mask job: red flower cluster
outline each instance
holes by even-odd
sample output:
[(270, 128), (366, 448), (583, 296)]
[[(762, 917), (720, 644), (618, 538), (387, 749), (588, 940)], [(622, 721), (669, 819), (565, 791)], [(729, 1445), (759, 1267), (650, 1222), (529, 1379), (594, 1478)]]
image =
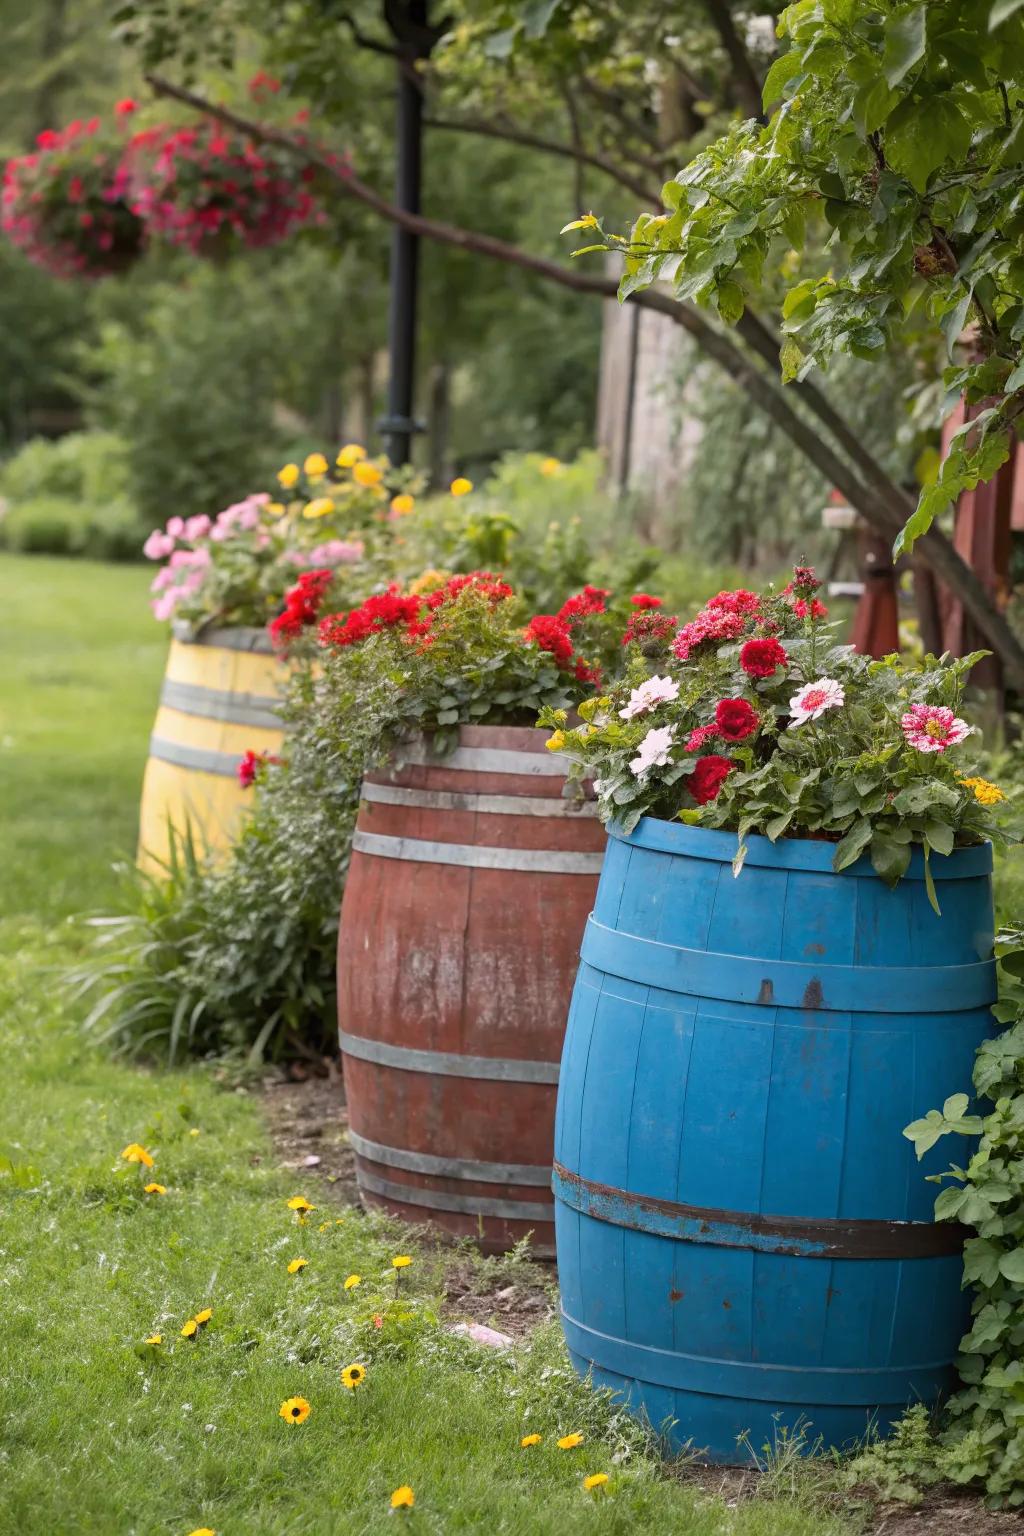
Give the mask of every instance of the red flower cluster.
[(696, 752), (701, 750), (709, 741), (718, 739), (719, 731), (716, 724), (709, 724), (694, 729), (690, 734), (685, 745), (685, 751), (690, 752)]
[(572, 627), (589, 616), (606, 613), (606, 600), (610, 595), (608, 590), (586, 585), (582, 592), (569, 597), (555, 615), (537, 614), (526, 627), (525, 640), (552, 654), (562, 670), (572, 670), (576, 679), (584, 683), (599, 684), (601, 680), (601, 670), (575, 655)]
[(758, 612), (760, 601), (759, 595), (747, 589), (737, 589), (733, 591), (722, 591), (707, 601), (705, 608), (729, 613), (756, 616)]
[(385, 593), (372, 595), (359, 607), (346, 614), (327, 615), (320, 623), (319, 642), (322, 647), (344, 647), (362, 642), (372, 634), (390, 628), (404, 627), (409, 636), (425, 634), (430, 629), (430, 619), (421, 617), (424, 599), (415, 595), (403, 595), (397, 585), (392, 585)]
[(734, 765), (729, 758), (716, 754), (710, 754), (698, 759), (691, 774), (687, 778), (686, 783), (691, 795), (698, 805), (704, 805), (715, 799), (719, 793), (725, 780)]
[(587, 585), (582, 592), (569, 597), (559, 610), (557, 618), (569, 626), (581, 619), (591, 615), (601, 614), (606, 611), (606, 599), (611, 595), (607, 589), (600, 589)]
[(305, 571), (299, 576), (297, 584), (286, 593), (284, 612), (268, 624), (268, 630), (275, 645), (282, 645), (316, 622), (320, 607), (334, 576), (332, 569), (315, 568)]
[(738, 589), (732, 592), (724, 591), (711, 598), (693, 620), (680, 628), (672, 647), (675, 656), (682, 661), (688, 660), (692, 652), (705, 643), (715, 643), (740, 638), (748, 624), (758, 619), (760, 599), (757, 594), (746, 589)]
[(554, 656), (560, 667), (567, 669), (571, 666), (573, 658), (573, 644), (568, 625), (556, 615), (542, 615), (533, 616), (526, 628), (525, 633), (526, 640), (535, 644), (538, 648), (549, 652)]
[(715, 723), (718, 734), (724, 739), (731, 742), (741, 742), (758, 729), (759, 717), (748, 701), (742, 698), (721, 699), (716, 706)]
[(634, 643), (654, 652), (663, 650), (675, 633), (678, 623), (677, 617), (663, 614), (645, 606), (639, 608), (631, 614), (623, 634), (622, 642), (623, 646)]
[(750, 677), (765, 678), (773, 676), (776, 670), (788, 664), (788, 654), (777, 639), (771, 637), (751, 639), (744, 644), (740, 652), (740, 666)]
[(240, 787), (244, 789), (249, 788), (256, 780), (259, 768), (265, 764), (279, 764), (281, 759), (266, 752), (257, 753), (249, 748), (239, 761), (236, 772)]
[(629, 600), (631, 605), (638, 610), (650, 610), (657, 609), (663, 606), (663, 601), (661, 598), (644, 593), (638, 593), (632, 595)]
[(435, 610), (443, 604), (456, 598), (468, 588), (488, 598), (493, 606), (515, 595), (512, 587), (500, 577), (485, 571), (477, 571), (466, 574), (459, 574), (449, 578), (445, 584), (426, 595), (424, 600), (428, 609)]
[(813, 620), (824, 619), (829, 613), (828, 607), (816, 598), (812, 598), (809, 603), (804, 599), (798, 599), (793, 605), (794, 615), (799, 618), (809, 618)]

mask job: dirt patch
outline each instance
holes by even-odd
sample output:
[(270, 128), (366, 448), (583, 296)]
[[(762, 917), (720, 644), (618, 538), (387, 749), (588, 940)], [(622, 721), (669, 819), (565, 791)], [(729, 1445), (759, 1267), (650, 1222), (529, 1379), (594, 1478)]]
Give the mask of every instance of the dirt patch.
[(999, 1512), (987, 1510), (976, 1496), (953, 1490), (930, 1492), (919, 1506), (876, 1507), (869, 1517), (866, 1528), (871, 1536), (1020, 1536), (1024, 1528), (1024, 1514), (1013, 1512)]
[(519, 1262), (505, 1267), (500, 1260), (483, 1261), (458, 1257), (445, 1267), (442, 1314), (448, 1321), (469, 1321), (486, 1325), (517, 1338), (525, 1337), (533, 1328), (555, 1315), (556, 1303), (553, 1287), (553, 1273), (549, 1276), (540, 1266)]
[(262, 1091), (262, 1101), (277, 1155), (283, 1166), (301, 1176), (303, 1189), (315, 1181), (327, 1183), (333, 1197), (347, 1204), (358, 1205), (354, 1155), (347, 1140), (347, 1119), (341, 1076), (335, 1073), (328, 1077), (315, 1077), (299, 1082), (289, 1080), (267, 1082)]

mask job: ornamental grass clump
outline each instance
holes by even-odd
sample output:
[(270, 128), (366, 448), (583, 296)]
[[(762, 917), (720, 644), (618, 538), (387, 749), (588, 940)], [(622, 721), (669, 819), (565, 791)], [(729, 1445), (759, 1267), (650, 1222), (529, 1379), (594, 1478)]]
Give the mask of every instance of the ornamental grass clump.
[(914, 844), (924, 849), (929, 897), (936, 904), (928, 857), (998, 836), (1008, 838), (997, 822), (1003, 792), (970, 772), (973, 728), (960, 714), (966, 677), (979, 655), (908, 662), (895, 655), (875, 661), (836, 641), (813, 569), (799, 566), (782, 592), (722, 591), (682, 627), (664, 619), (657, 607), (638, 609), (624, 639), (629, 657), (622, 682), (577, 704), (582, 723), (570, 727), (564, 710), (548, 707), (540, 718), (555, 730), (548, 745), (571, 759), (576, 777), (594, 779), (601, 816), (629, 833), (644, 815), (737, 832), (736, 873), (742, 868), (748, 834), (816, 838), (836, 843), (833, 866), (839, 872), (864, 853), (887, 884), (895, 884), (906, 871)]

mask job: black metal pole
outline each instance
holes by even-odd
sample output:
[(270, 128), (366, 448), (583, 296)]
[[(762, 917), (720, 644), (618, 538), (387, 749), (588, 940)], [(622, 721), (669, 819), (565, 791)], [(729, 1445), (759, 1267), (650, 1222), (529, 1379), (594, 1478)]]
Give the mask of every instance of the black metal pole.
[[(391, 462), (400, 465), (410, 461), (413, 433), (423, 429), (414, 420), (419, 238), (402, 228), (394, 227), (391, 247), (389, 321), (389, 376), (387, 414), (380, 424)], [(415, 61), (422, 56), (422, 40), (427, 30), (427, 0), (407, 0), (397, 17), (398, 6), (392, 7), (392, 27), (401, 56), (397, 61), (396, 168), (395, 201), (400, 210), (420, 213), (422, 157), (422, 93), (413, 75)]]

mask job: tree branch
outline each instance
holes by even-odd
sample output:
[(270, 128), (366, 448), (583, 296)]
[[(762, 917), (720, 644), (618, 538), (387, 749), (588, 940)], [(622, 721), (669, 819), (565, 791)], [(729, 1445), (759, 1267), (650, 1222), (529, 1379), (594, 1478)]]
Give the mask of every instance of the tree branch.
[(733, 80), (735, 100), (747, 117), (761, 117), (763, 112), (761, 87), (748, 54), (736, 30), (727, 0), (704, 0), (707, 8), (733, 70)]
[[(613, 278), (568, 267), (488, 235), (401, 210), (361, 180), (344, 163), (335, 163), (316, 145), (277, 128), (257, 122), (160, 77), (145, 76), (156, 94), (176, 99), (263, 142), (276, 143), (322, 170), (341, 190), (386, 221), (394, 223), (423, 238), (515, 266), (568, 289), (613, 300), (619, 287)], [(663, 290), (652, 288), (633, 294), (628, 302), (665, 315), (689, 333), (704, 352), (726, 372), (870, 523), (891, 539), (903, 522), (902, 505), (910, 503), (886, 476), (883, 481), (893, 494), (882, 500), (789, 403), (780, 386), (767, 376), (728, 338), (689, 306), (682, 305)], [(1002, 662), (1008, 683), (1024, 692), (1024, 648), (975, 575), (942, 532), (935, 526), (915, 546), (935, 574), (960, 596), (967, 611)]]

